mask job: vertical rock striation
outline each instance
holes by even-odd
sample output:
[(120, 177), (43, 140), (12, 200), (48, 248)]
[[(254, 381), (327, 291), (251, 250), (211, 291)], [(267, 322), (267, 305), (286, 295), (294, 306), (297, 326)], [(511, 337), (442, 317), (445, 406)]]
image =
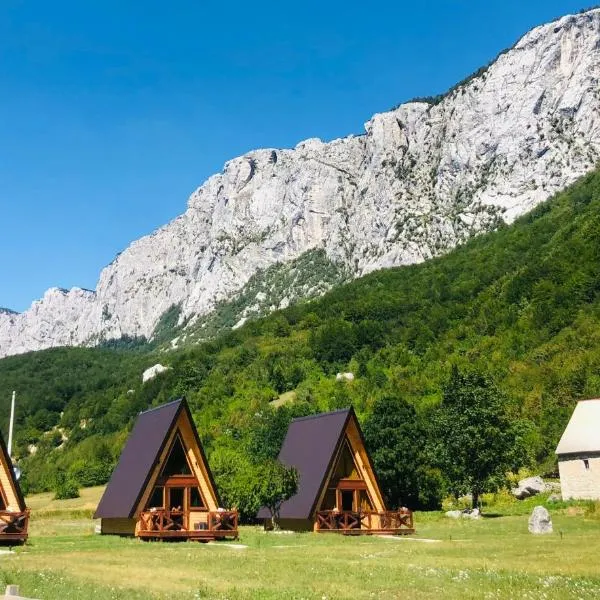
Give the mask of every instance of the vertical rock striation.
[(204, 314), (243, 289), (253, 275), (277, 263), (289, 262), (312, 250), (323, 249), (331, 260), (358, 276), (379, 268), (415, 263), (445, 252), (473, 235), (493, 228), (501, 221), (510, 222), (593, 168), (600, 155), (600, 10), (596, 9), (535, 28), (486, 70), (453, 90), (437, 103), (413, 102), (375, 116), (365, 124), (366, 134), (327, 142), (309, 138), (292, 149), (261, 149), (227, 162), (222, 173), (212, 176), (190, 196), (186, 213), (150, 235), (135, 241), (101, 272), (96, 291), (51, 289), (22, 315), (0, 310), (0, 356), (61, 345), (83, 345), (127, 335), (151, 337), (160, 317), (173, 306), (179, 307), (180, 321)]

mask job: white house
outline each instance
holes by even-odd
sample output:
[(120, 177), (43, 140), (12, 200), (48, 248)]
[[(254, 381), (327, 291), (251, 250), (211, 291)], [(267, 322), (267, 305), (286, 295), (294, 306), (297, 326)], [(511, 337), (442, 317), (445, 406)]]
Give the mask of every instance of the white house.
[(563, 499), (587, 499), (600, 500), (600, 399), (592, 399), (579, 401), (563, 434), (556, 450), (558, 461)]

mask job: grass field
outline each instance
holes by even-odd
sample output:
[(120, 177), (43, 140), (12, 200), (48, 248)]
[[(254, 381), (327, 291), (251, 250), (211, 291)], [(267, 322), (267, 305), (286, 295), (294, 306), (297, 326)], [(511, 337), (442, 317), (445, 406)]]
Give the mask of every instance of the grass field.
[(496, 515), (476, 521), (455, 521), (433, 513), (416, 515), (417, 534), (411, 538), (349, 537), (306, 534), (266, 534), (256, 527), (242, 527), (240, 541), (210, 544), (145, 542), (95, 534), (91, 512), (103, 488), (82, 489), (81, 499), (57, 502), (47, 493), (27, 499), (33, 511), (29, 543), (10, 554), (0, 554), (0, 585), (19, 584), (23, 595), (44, 600), (145, 598), (294, 599), (382, 598), (425, 599), (441, 598), (472, 599), (518, 598), (548, 600), (600, 598), (600, 519), (588, 508), (561, 505), (553, 511), (554, 535), (534, 536), (527, 532), (527, 516), (535, 501), (505, 506)]

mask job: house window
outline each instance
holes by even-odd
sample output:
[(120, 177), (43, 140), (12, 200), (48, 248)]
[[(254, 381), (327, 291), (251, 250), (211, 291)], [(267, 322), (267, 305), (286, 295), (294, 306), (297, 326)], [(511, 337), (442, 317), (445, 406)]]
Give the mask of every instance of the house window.
[(372, 504), (368, 493), (366, 489), (359, 491), (359, 510), (366, 512), (372, 512), (373, 510)]
[(195, 508), (205, 508), (205, 504), (202, 497), (200, 490), (196, 487), (190, 487), (190, 508), (194, 509)]
[(146, 505), (146, 509), (155, 508), (164, 508), (164, 497), (163, 493), (164, 489), (161, 485), (154, 488), (154, 489)]
[(589, 465), (589, 459), (583, 459), (583, 461), (584, 467), (586, 471), (589, 470), (590, 466)]
[(191, 470), (189, 466), (184, 448), (178, 435), (175, 439), (168, 458), (163, 469), (162, 474), (164, 477), (183, 475), (191, 475)]
[(359, 473), (355, 463), (351, 449), (347, 441), (344, 442), (338, 457), (334, 475), (332, 481), (335, 483), (341, 479), (347, 479), (358, 480), (363, 479)]
[(332, 510), (336, 508), (337, 504), (337, 493), (335, 488), (330, 488), (326, 491), (323, 502), (321, 506), (321, 510)]

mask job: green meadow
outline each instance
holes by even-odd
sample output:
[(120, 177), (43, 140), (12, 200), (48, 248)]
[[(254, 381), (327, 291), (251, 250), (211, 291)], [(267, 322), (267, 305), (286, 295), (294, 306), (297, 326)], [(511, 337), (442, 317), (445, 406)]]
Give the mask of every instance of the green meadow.
[(477, 521), (451, 520), (439, 513), (416, 513), (417, 534), (406, 538), (346, 537), (335, 535), (263, 533), (260, 527), (242, 527), (238, 542), (197, 543), (144, 542), (132, 539), (96, 535), (91, 514), (103, 488), (83, 489), (81, 499), (53, 502), (51, 494), (40, 494), (27, 499), (32, 511), (29, 543), (0, 556), (0, 585), (18, 584), (24, 596), (46, 600), (143, 598), (288, 599), (400, 598), (407, 599), (495, 599), (499, 598), (554, 599), (593, 599), (600, 597), (600, 511), (597, 505), (559, 505), (551, 510), (555, 533), (544, 536), (529, 535), (526, 524), (531, 508), (543, 499), (518, 502), (505, 500), (488, 507), (488, 516)]

